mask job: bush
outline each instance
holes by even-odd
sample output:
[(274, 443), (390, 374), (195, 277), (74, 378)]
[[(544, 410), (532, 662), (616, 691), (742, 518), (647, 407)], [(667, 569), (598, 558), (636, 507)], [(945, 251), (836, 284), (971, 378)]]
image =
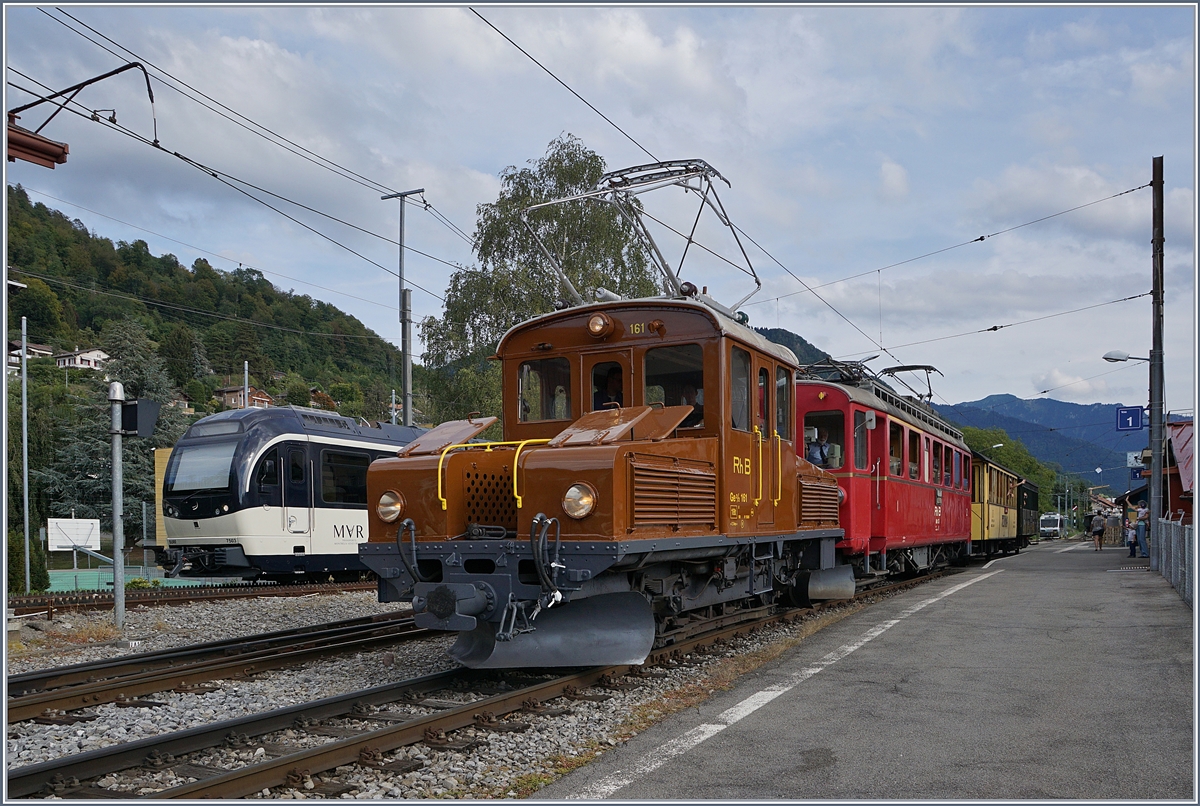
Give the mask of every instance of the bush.
[[(8, 534), (8, 572), (7, 577), (9, 594), (23, 594), (25, 589), (24, 554), (24, 540), (23, 531), (10, 530)], [(50, 589), (50, 580), (46, 563), (46, 558), (36, 533), (30, 535), (30, 592), (42, 593)]]
[(162, 581), (158, 579), (149, 580), (142, 577), (133, 577), (125, 581), (125, 590), (142, 590), (157, 589), (162, 586)]

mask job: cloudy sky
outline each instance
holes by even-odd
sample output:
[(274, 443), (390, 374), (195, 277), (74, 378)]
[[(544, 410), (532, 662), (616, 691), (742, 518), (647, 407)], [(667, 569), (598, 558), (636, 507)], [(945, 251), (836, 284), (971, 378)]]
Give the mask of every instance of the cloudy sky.
[[(61, 113), (42, 133), (70, 144), (70, 161), (52, 171), (23, 163), (8, 163), (6, 180), (113, 240), (141, 239), (188, 264), (202, 256), (223, 270), (252, 265), (281, 287), (328, 300), (397, 343), (396, 278), (176, 158), (173, 152), (382, 236), (373, 237), (280, 201), (271, 203), (377, 264), (395, 268), (398, 202), (380, 200), (381, 190), (426, 189), (425, 199), (459, 229), (473, 232), (476, 205), (496, 199), (500, 170), (540, 157), (555, 136), (574, 133), (616, 169), (659, 159), (702, 158), (729, 180), (720, 197), (734, 222), (765, 250), (747, 250), (764, 286), (745, 308), (753, 325), (789, 328), (838, 358), (860, 358), (890, 350), (870, 366), (925, 362), (939, 367), (935, 402), (961, 402), (999, 393), (1091, 403), (1146, 404), (1145, 363), (1107, 364), (1100, 355), (1114, 349), (1149, 355), (1150, 298), (1106, 304), (1151, 290), (1151, 190), (1107, 198), (1149, 183), (1153, 156), (1164, 156), (1166, 213), (1166, 373), (1168, 409), (1192, 409), (1195, 383), (1195, 9), (1190, 7), (731, 8), (475, 7), (485, 18), (630, 135), (607, 123), (466, 7), (65, 7), (5, 8), (6, 109), (26, 103), (39, 85), (61, 89), (136, 59), (153, 66), (154, 119), (141, 75), (131, 71), (86, 89), (77, 100), (90, 109), (115, 109), (121, 127), (161, 143), (164, 152), (84, 118)], [(432, 213), (409, 206), (406, 231), (407, 261), (416, 318), (438, 314), (450, 264), (472, 265), (471, 245)], [(164, 73), (246, 118), (368, 180), (347, 179), (289, 152), (167, 86)], [(685, 266), (684, 275), (728, 303), (750, 291), (746, 276), (711, 261)], [(671, 195), (646, 196), (647, 207), (685, 225), (693, 212)], [(732, 257), (732, 242), (714, 227), (702, 231), (705, 243)], [(34, 129), (46, 114), (32, 109), (21, 122)], [(1037, 223), (1029, 223), (1091, 202), (1099, 203)], [(681, 245), (664, 238), (669, 259)]]

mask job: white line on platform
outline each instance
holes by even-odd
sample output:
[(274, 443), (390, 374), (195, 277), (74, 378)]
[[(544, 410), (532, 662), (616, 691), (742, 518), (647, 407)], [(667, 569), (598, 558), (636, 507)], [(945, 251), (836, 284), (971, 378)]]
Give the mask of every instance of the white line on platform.
[(975, 583), (1001, 573), (1003, 568), (991, 572), (951, 587), (941, 593), (923, 600), (909, 607), (892, 619), (882, 622), (868, 630), (856, 640), (830, 652), (814, 664), (805, 667), (780, 683), (765, 688), (752, 694), (717, 716), (713, 723), (699, 725), (668, 741), (653, 752), (648, 753), (628, 771), (619, 770), (584, 788), (568, 799), (587, 800), (607, 798), (620, 789), (655, 770), (673, 758), (679, 756), (747, 716), (860, 648), (909, 616)]
[(1084, 546), (1090, 544), (1083, 543), (1079, 543), (1058, 550), (1054, 553), (1062, 553), (1080, 548)]

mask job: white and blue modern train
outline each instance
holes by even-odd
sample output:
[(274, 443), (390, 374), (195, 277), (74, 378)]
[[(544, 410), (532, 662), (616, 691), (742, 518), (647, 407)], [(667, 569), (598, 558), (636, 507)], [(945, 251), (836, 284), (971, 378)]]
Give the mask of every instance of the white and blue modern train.
[(232, 410), (205, 417), (193, 424), (173, 449), (163, 479), (161, 502), (167, 545), (156, 549), (158, 563), (173, 577), (222, 577), (282, 581), (356, 579), (369, 572), (359, 560), (358, 545), (367, 539), (367, 467), (376, 458), (393, 455), (425, 429), (381, 423), (371, 425), (325, 411), (289, 406)]

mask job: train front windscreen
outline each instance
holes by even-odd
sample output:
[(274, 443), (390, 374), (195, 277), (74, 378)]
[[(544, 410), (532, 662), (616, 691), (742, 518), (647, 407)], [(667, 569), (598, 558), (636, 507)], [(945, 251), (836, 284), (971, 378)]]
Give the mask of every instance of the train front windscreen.
[(234, 456), (239, 443), (237, 439), (188, 445), (179, 443), (173, 451), (165, 474), (163, 494), (165, 514), (171, 517), (190, 519), (212, 517), (228, 513), (233, 500), (232, 480)]

